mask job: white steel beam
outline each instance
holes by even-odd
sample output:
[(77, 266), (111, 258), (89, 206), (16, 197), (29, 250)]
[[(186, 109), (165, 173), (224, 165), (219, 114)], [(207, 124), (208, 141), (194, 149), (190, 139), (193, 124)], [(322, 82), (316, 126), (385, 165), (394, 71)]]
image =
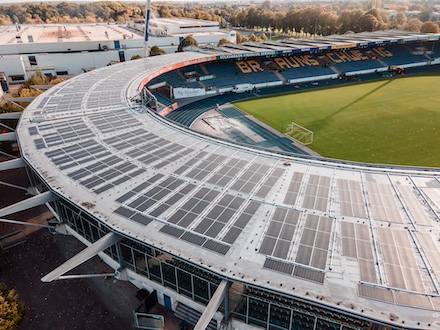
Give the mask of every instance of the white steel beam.
[(114, 233), (110, 232), (103, 237), (74, 256), (45, 276), (40, 280), (43, 282), (51, 282), (58, 279), (66, 273), (81, 264), (85, 262), (104, 250), (117, 243), (123, 239), (123, 237)]
[(23, 159), (21, 158), (17, 158), (19, 159), (7, 160), (9, 161), (0, 162), (0, 171), (14, 169), (21, 168), (27, 166), (27, 165)]
[(48, 191), (32, 197), (9, 206), (0, 209), (0, 217), (4, 217), (8, 215), (12, 214), (38, 206), (58, 199), (59, 197), (50, 191)]
[(14, 132), (8, 132), (10, 133), (6, 133), (0, 134), (0, 141), (15, 141), (17, 140), (16, 133)]
[[(196, 325), (195, 324), (194, 330), (205, 330), (208, 326), (211, 320), (216, 312), (223, 301), (228, 295), (229, 289), (232, 283), (224, 279), (219, 285), (217, 289), (209, 302), (200, 318)], [(224, 313), (229, 313), (226, 309)]]
[(9, 119), (19, 119), (22, 113), (23, 112), (13, 112), (9, 113), (1, 113), (0, 116), (0, 120)]
[(53, 229), (53, 226), (46, 225), (35, 223), (26, 222), (22, 221), (15, 220), (5, 219), (0, 218), (0, 223), (6, 223), (17, 224), (27, 226), (43, 227), (44, 228)]

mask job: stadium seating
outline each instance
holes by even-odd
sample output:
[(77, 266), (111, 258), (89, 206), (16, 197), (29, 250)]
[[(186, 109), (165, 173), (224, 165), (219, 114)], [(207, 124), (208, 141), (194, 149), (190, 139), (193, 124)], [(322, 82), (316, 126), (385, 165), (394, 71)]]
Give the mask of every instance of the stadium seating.
[(152, 93), (157, 99), (157, 101), (166, 107), (171, 106), (175, 103), (173, 102), (167, 98), (158, 93), (153, 91)]
[(294, 79), (296, 79), (308, 77), (318, 77), (320, 76), (334, 74), (334, 73), (330, 68), (322, 66), (302, 66), (304, 67), (293, 68), (289, 68), (282, 71), (282, 76), (289, 80)]
[(394, 55), (391, 57), (385, 57), (381, 60), (389, 66), (394, 65), (396, 66), (421, 62), (425, 62), (429, 60), (424, 54), (413, 53), (417, 45), (413, 44), (397, 44), (393, 45), (387, 45), (385, 48)]
[(151, 80), (148, 85), (150, 86), (161, 82), (165, 82), (174, 87), (196, 88), (202, 88), (202, 87), (199, 83), (195, 82), (186, 82), (184, 78), (179, 74), (178, 70), (176, 70), (169, 72), (165, 73), (158, 77)]
[[(255, 84), (272, 82), (276, 81), (280, 81), (279, 77), (275, 75), (272, 71), (259, 71), (255, 72), (243, 73), (236, 64), (236, 61), (230, 60), (226, 61), (222, 61), (214, 63), (209, 63), (205, 64), (206, 69), (216, 77), (212, 80), (210, 80), (210, 85), (217, 87), (231, 87), (237, 84), (248, 83)], [(262, 63), (259, 64), (262, 68), (264, 67)]]

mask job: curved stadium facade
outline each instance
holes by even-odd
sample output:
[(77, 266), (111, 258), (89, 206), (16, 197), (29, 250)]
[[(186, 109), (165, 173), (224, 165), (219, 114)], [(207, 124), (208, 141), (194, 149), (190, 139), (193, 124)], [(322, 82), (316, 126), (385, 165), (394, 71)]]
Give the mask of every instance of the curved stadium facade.
[[(396, 35), (362, 34), (355, 36), (319, 38), (314, 45), (265, 42), (263, 52), (250, 44), (201, 53), (179, 53), (123, 63), (83, 74), (52, 88), (37, 98), (23, 113), (17, 132), (23, 158), (31, 170), (33, 182), (41, 194), (47, 197), (58, 219), (68, 231), (89, 246), (84, 252), (44, 277), (43, 281), (55, 280), (79, 263), (98, 253), (116, 272), (116, 276), (157, 293), (159, 301), (174, 310), (201, 313), (216, 300), (217, 304), (210, 326), (215, 328), (227, 323), (237, 329), (424, 329), (440, 327), (437, 317), (440, 309), (440, 274), (439, 251), (440, 181), (439, 170), (351, 163), (274, 151), (228, 142), (198, 133), (163, 117), (177, 117), (176, 102), (157, 95), (161, 89), (172, 90), (171, 75), (182, 76), (182, 72), (199, 72), (198, 90), (201, 76), (210, 76), (209, 87), (192, 93), (205, 93), (221, 100), (219, 94), (231, 91), (238, 80), (252, 83), (264, 92), (263, 87), (278, 88), (300, 81), (328, 80), (353, 74), (376, 74), (392, 65), (408, 68), (435, 68), (439, 35)], [(188, 113), (202, 100), (182, 107)], [(372, 58), (373, 47), (384, 53)], [(407, 51), (423, 44), (425, 51)], [(393, 54), (393, 63), (387, 63), (387, 53)], [(220, 79), (231, 71), (235, 78)], [(182, 84), (181, 91), (189, 93), (189, 86)], [(275, 63), (276, 72), (270, 72), (271, 63)], [(345, 69), (351, 63), (358, 71)], [(146, 105), (154, 103), (154, 111)], [(353, 59), (364, 56), (361, 62)]]

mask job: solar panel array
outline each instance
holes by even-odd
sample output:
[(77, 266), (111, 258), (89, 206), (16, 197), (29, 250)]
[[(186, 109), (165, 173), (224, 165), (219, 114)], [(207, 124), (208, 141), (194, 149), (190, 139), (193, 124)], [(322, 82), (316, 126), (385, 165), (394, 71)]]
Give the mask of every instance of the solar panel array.
[(360, 276), (362, 281), (373, 283), (378, 283), (378, 279), (376, 272), (375, 260), (372, 249), (372, 242), (370, 233), (367, 225), (343, 221), (341, 222), (342, 232), (342, 255), (353, 258), (358, 259), (360, 271)]
[(216, 185), (223, 187), (228, 185), (243, 168), (247, 165), (246, 161), (234, 158), (230, 158), (227, 163), (223, 164), (223, 166), (212, 175), (207, 182)]
[(84, 93), (75, 93), (69, 94), (67, 93), (62, 95), (55, 95), (51, 97), (47, 101), (44, 106), (44, 110), (43, 113), (48, 114), (63, 112), (73, 112), (78, 111), (82, 109), (82, 104), (84, 97)]
[(293, 207), (296, 203), (304, 174), (303, 173), (295, 172), (290, 183), (284, 200), (284, 204), (293, 205)]
[[(126, 218), (141, 224), (144, 225), (148, 225), (152, 220), (152, 218), (145, 215), (131, 208), (122, 205), (113, 212)], [(142, 183), (133, 188), (128, 192), (118, 198), (116, 201), (122, 203), (126, 202), (127, 200), (141, 192), (145, 189), (149, 187), (157, 181), (162, 178), (163, 178), (163, 174), (157, 174), (147, 179)]]
[(315, 269), (310, 268), (284, 261), (271, 258), (272, 257), (266, 257), (263, 267), (264, 268), (277, 271), (288, 275), (296, 277), (316, 283), (323, 284), (325, 279), (325, 272)]
[(365, 203), (362, 192), (360, 182), (352, 180), (337, 179), (337, 184), (339, 191), (339, 199), (341, 210), (341, 215), (362, 218), (367, 218), (365, 207)]
[(111, 111), (113, 112), (108, 112), (90, 115), (89, 114), (89, 119), (98, 130), (102, 133), (116, 132), (121, 129), (133, 128), (138, 127), (142, 125), (133, 115), (128, 112), (124, 111)]
[(416, 223), (423, 226), (428, 226), (432, 225), (434, 220), (432, 215), (430, 218), (430, 212), (427, 210), (425, 205), (421, 204), (419, 199), (418, 194), (415, 189), (412, 189), (408, 186), (404, 185), (396, 185), (396, 186), (402, 197), (409, 210), (409, 211), (413, 218)]
[[(51, 147), (65, 144), (94, 136), (94, 134), (89, 127), (85, 124), (84, 120), (80, 118), (75, 118), (77, 119), (73, 119), (44, 124), (39, 125), (37, 130), (41, 137), (41, 138), (33, 140), (38, 150), (46, 147)], [(36, 135), (35, 130), (33, 130), (35, 136)]]
[(60, 170), (64, 170), (84, 164), (102, 158), (110, 156), (111, 154), (106, 148), (93, 139), (94, 140), (87, 140), (64, 147), (49, 151), (45, 152), (45, 154)]
[(259, 252), (271, 256), (283, 259), (287, 259), (291, 245), (292, 245), (294, 236), (301, 214), (299, 211), (277, 207), (270, 220), (269, 225), (259, 249)]
[(314, 215), (309, 213), (307, 215), (299, 246), (295, 261), (300, 264), (324, 270), (326, 268), (328, 248), (329, 248), (331, 233), (333, 224), (333, 220), (327, 217)]
[(176, 178), (168, 177), (157, 185), (153, 187), (139, 195), (127, 205), (130, 207), (139, 211), (147, 213), (146, 210), (147, 210), (173, 192), (185, 183), (183, 180)]
[(325, 212), (327, 211), (327, 206), (329, 198), (330, 190), (330, 185), (331, 179), (330, 177), (315, 175), (310, 175), (309, 181), (306, 190), (303, 203), (303, 207), (305, 208), (319, 210)]
[(404, 223), (401, 216), (394, 197), (394, 194), (389, 184), (379, 183), (370, 178), (372, 177), (367, 174), (367, 182), (368, 194), (370, 201), (373, 213), (373, 217), (378, 220), (382, 220), (390, 222)]
[(380, 247), (382, 252), (386, 274), (389, 286), (417, 292), (425, 292), (424, 286), (423, 286), (411, 242), (406, 231), (380, 227), (378, 229), (379, 237), (381, 242)]
[(117, 107), (121, 107), (121, 101), (123, 100), (121, 90), (103, 90), (101, 91), (96, 91), (89, 93), (86, 105), (87, 109), (101, 108)]
[(254, 163), (242, 174), (241, 174), (234, 184), (233, 184), (231, 188), (240, 192), (246, 193), (250, 193), (262, 179), (266, 174), (270, 168), (269, 166), (256, 163)]
[(244, 217), (238, 217), (236, 222), (233, 222), (238, 211), (242, 206), (245, 200), (244, 198), (236, 197), (226, 194), (222, 197), (208, 213), (204, 215), (201, 221), (195, 221), (201, 213), (207, 210), (213, 201), (220, 193), (217, 191), (203, 188), (199, 190), (172, 215), (169, 217), (168, 222), (184, 228), (192, 227), (195, 232), (214, 238), (218, 237), (220, 232), (225, 228), (228, 228), (224, 236), (223, 240), (228, 243), (233, 243), (241, 231), (247, 224), (251, 217), (256, 211), (259, 205), (258, 203), (254, 202), (247, 206), (243, 213)]

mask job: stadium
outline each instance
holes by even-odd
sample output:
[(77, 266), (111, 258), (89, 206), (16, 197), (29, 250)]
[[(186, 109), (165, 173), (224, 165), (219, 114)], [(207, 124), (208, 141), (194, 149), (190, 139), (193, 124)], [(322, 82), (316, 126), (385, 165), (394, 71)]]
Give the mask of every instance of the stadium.
[[(129, 281), (199, 329), (434, 329), (440, 327), (440, 272), (439, 255), (440, 183), (439, 169), (349, 162), (313, 156), (288, 137), (278, 135), (227, 104), (250, 97), (274, 95), (309, 86), (349, 84), (355, 79), (381, 79), (395, 74), (437, 71), (440, 63), (440, 35), (391, 31), (348, 35), (227, 45), (121, 63), (80, 75), (52, 88), (38, 97), (22, 114), (16, 133), (3, 134), (2, 139), (17, 138), (23, 158), (0, 163), (0, 170), (27, 166), (35, 191), (31, 198), (0, 210), (0, 218), (46, 202), (58, 220), (50, 224), (58, 232), (73, 235), (89, 247), (42, 278), (45, 283), (68, 277), (76, 266), (97, 255), (115, 270), (114, 278)], [(253, 138), (236, 128), (229, 131), (228, 140), (198, 132), (187, 128), (207, 111), (215, 111), (226, 119), (233, 119), (260, 137)]]

